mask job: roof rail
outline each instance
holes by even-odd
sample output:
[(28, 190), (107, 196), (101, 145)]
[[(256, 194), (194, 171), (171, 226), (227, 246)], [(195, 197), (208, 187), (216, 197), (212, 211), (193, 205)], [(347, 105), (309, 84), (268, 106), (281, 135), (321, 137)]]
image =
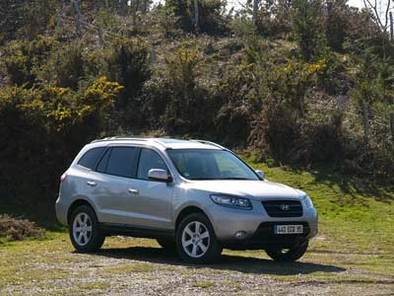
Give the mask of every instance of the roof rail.
[(197, 139), (190, 139), (190, 141), (198, 142), (204, 144), (214, 146), (221, 149), (225, 150), (229, 150), (228, 149), (216, 143), (209, 141)]
[(101, 142), (103, 141), (120, 140), (125, 140), (142, 141), (146, 141), (150, 139), (148, 138), (129, 137), (115, 136), (113, 137), (105, 137), (107, 138), (93, 140), (91, 143)]

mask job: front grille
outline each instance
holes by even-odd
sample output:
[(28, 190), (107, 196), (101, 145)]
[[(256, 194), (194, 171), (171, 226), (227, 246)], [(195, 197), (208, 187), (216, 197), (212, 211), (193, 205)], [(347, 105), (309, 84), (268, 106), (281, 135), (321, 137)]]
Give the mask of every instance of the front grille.
[(300, 201), (290, 200), (273, 200), (269, 201), (262, 201), (262, 203), (267, 213), (270, 217), (300, 217), (304, 214), (303, 213), (302, 205)]

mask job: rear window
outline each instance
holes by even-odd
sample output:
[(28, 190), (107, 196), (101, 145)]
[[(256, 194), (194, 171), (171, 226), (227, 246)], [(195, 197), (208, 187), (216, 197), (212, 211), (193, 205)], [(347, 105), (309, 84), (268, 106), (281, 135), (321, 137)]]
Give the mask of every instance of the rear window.
[(89, 150), (82, 156), (78, 162), (78, 164), (86, 168), (93, 169), (94, 169), (99, 158), (101, 156), (105, 149), (105, 147), (99, 147), (97, 148), (93, 148)]
[(108, 162), (106, 165), (105, 173), (118, 176), (127, 177), (135, 177), (138, 157), (138, 152), (139, 152), (138, 148), (132, 147), (113, 147), (109, 155)]

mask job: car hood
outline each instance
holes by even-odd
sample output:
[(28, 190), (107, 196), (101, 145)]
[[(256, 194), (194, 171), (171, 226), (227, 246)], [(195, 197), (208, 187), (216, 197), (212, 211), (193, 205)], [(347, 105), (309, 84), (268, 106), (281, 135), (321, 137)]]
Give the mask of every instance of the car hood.
[(261, 200), (271, 198), (270, 199), (281, 198), (299, 199), (306, 194), (301, 191), (282, 184), (268, 181), (254, 180), (205, 180), (203, 181), (190, 181), (186, 186), (191, 189), (199, 190), (212, 193), (220, 193), (248, 197), (252, 199)]

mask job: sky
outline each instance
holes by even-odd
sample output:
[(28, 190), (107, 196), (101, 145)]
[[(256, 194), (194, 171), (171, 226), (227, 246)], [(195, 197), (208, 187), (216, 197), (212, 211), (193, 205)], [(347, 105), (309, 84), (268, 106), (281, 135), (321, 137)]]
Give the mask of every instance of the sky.
[[(387, 5), (387, 1), (390, 1), (390, 0), (376, 0), (378, 4), (378, 11), (384, 24), (384, 17), (386, 10)], [(236, 9), (240, 7), (240, 3), (244, 3), (247, 1), (245, 0), (227, 0), (228, 6), (227, 8), (230, 9), (232, 6)], [(363, 8), (365, 7), (364, 2), (364, 0), (348, 0), (348, 5), (351, 6), (359, 8)], [(391, 4), (390, 11), (394, 12), (394, 0), (391, 0)], [(155, 4), (159, 3), (163, 3), (166, 1), (164, 0), (153, 0), (154, 5)], [(370, 0), (371, 4), (375, 2), (375, 0)]]
[[(348, 3), (351, 7), (352, 6), (360, 8), (364, 7), (364, 5), (363, 0), (349, 0)], [(235, 7), (239, 6), (239, 3), (246, 2), (245, 0), (227, 0), (228, 6), (231, 7)], [(154, 3), (157, 3), (164, 2), (164, 0), (153, 0)]]

